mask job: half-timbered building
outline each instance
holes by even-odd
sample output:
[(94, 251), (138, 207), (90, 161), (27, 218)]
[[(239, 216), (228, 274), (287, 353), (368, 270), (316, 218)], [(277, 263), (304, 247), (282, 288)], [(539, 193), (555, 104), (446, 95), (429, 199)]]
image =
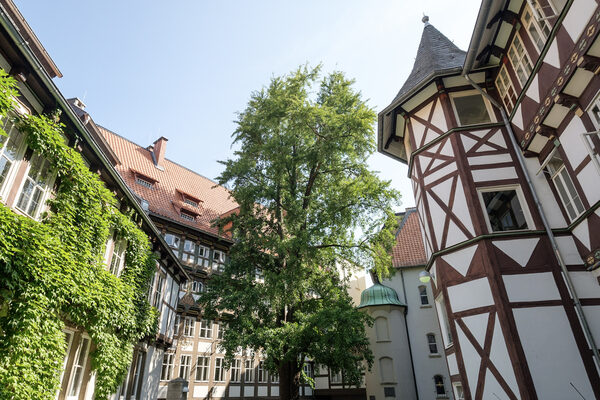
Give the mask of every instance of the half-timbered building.
[(426, 268), (431, 277), (447, 363), (457, 399), (600, 399), (598, 344), (600, 340), (600, 173), (599, 152), (600, 104), (599, 99), (600, 43), (598, 36), (600, 9), (595, 0), (518, 0), (482, 1), (469, 48), (463, 52), (424, 18), (425, 25), (413, 70), (391, 104), (378, 114), (378, 150), (408, 165), (427, 253)]

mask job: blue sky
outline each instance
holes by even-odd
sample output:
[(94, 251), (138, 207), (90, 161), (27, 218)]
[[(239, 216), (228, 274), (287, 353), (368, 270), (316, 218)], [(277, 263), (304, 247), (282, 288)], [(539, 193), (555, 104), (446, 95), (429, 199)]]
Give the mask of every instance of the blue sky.
[[(324, 71), (341, 70), (356, 80), (356, 87), (377, 111), (389, 104), (410, 72), (423, 28), (421, 18), (426, 12), (431, 23), (461, 48), (467, 48), (480, 2), (475, 0), (448, 1), (428, 0), (319, 0), (289, 1), (282, 0), (224, 1), (140, 1), (14, 0), (17, 5), (64, 75), (54, 80), (66, 97), (81, 97), (96, 122), (145, 147), (161, 135), (168, 138), (167, 157), (210, 178), (217, 177), (223, 167), (217, 161), (232, 156), (231, 140), (236, 112), (243, 110), (251, 92), (267, 84), (272, 76), (282, 75), (305, 63), (312, 65), (323, 63)], [(369, 160), (369, 164), (403, 193), (402, 208), (415, 205), (405, 165), (376, 153)]]

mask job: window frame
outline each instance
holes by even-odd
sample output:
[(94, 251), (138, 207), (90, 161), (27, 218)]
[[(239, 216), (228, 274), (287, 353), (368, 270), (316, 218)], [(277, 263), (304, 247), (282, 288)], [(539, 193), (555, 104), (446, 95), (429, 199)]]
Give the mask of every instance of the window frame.
[[(526, 82), (528, 81), (532, 73), (534, 65), (531, 60), (521, 37), (519, 33), (516, 32), (510, 44), (506, 53), (508, 59), (511, 64), (519, 82), (521, 86), (521, 88), (525, 87)], [(529, 69), (524, 80), (522, 82), (518, 72), (518, 68), (519, 64), (524, 70)], [(522, 55), (517, 54), (515, 43), (518, 42), (523, 51)], [(519, 58), (517, 61), (514, 61), (512, 56), (510, 54), (511, 49), (515, 48), (515, 53)], [(515, 62), (518, 64), (515, 66)]]
[[(15, 178), (20, 165), (24, 161), (23, 158), (27, 148), (27, 146), (24, 133), (18, 130), (14, 123), (12, 123), (12, 119), (14, 116), (9, 113), (5, 116), (5, 120), (3, 128), (7, 135), (4, 142), (0, 144), (0, 161), (4, 158), (11, 162), (4, 179), (0, 184), (0, 201), (4, 202), (15, 183)], [(12, 160), (9, 157), (5, 156), (5, 150), (11, 139), (16, 141), (15, 145), (14, 156)], [(13, 132), (17, 132), (15, 136), (11, 136)], [(10, 127), (7, 131), (7, 125), (10, 124)]]
[[(557, 193), (561, 203), (565, 211), (570, 222), (574, 221), (586, 211), (582, 201), (582, 197), (579, 193), (569, 172), (567, 169), (562, 156), (558, 151), (558, 147), (556, 147), (554, 151), (551, 152), (543, 163), (545, 170)], [(562, 163), (560, 167), (556, 169), (552, 166), (553, 159), (558, 159)], [(571, 205), (574, 214), (572, 216), (568, 206)], [(564, 197), (564, 196), (568, 196), (568, 202)]]
[[(24, 172), (22, 180), (19, 185), (19, 189), (16, 195), (14, 203), (14, 208), (23, 214), (35, 220), (39, 220), (42, 213), (46, 211), (47, 206), (46, 202), (51, 195), (56, 176), (56, 170), (52, 166), (49, 160), (45, 158), (40, 154), (34, 152), (28, 161)], [(32, 182), (32, 188), (30, 196), (24, 207), (20, 204), (24, 194), (25, 186)], [(40, 168), (35, 178), (29, 176), (32, 167), (37, 160), (41, 160)], [(37, 205), (31, 214), (29, 210), (32, 204), (33, 196), (36, 190), (40, 190), (41, 194), (37, 201)], [(46, 175), (44, 184), (37, 183), (40, 175), (40, 171), (44, 170), (44, 166), (46, 169)]]
[[(213, 249), (212, 252), (212, 258), (211, 256), (212, 262), (212, 269), (216, 271), (221, 272), (224, 270), (224, 266), (226, 261), (226, 255), (225, 251), (220, 250), (216, 249)], [(222, 255), (217, 259), (217, 254), (218, 254)]]
[[(84, 333), (80, 336), (77, 349), (74, 357), (69, 376), (69, 379), (65, 396), (65, 400), (75, 400), (79, 399), (84, 379), (84, 375), (91, 345), (91, 337)], [(79, 382), (76, 383), (74, 380), (76, 376), (75, 372), (77, 367), (81, 368), (81, 375), (79, 375)], [(79, 361), (82, 349), (84, 351), (83, 362), (79, 366)], [(75, 394), (69, 394), (72, 392), (74, 383), (78, 385), (77, 386)], [(84, 347), (84, 341), (88, 342)]]
[(211, 339), (212, 337), (212, 320), (202, 319), (200, 320), (199, 333), (199, 338), (207, 339)]
[(420, 306), (422, 307), (426, 307), (431, 305), (429, 301), (428, 291), (426, 285), (419, 285), (418, 288), (419, 292)]
[[(430, 356), (435, 355), (440, 355), (436, 337), (434, 333), (427, 333), (426, 335), (428, 347), (429, 349), (429, 354)], [(431, 338), (432, 339), (434, 340), (432, 342)]]
[[(436, 393), (436, 398), (443, 398), (447, 397), (447, 393), (448, 394), (446, 389), (443, 375), (439, 374), (435, 374), (433, 378), (434, 380), (434, 385)], [(442, 388), (443, 389), (443, 393), (438, 392), (438, 388)], [(438, 377), (439, 379), (439, 384), (438, 381)]]
[(254, 383), (255, 378), (254, 375), (254, 360), (252, 359), (246, 359), (244, 362), (244, 383)]
[[(519, 184), (511, 184), (505, 185), (481, 187), (476, 188), (481, 207), (487, 227), (489, 233), (518, 232), (530, 230), (535, 227), (530, 211), (521, 187)], [(483, 193), (505, 191), (509, 191), (514, 190), (521, 206), (527, 227), (520, 229), (496, 231), (492, 230), (491, 224), (483, 196)]]
[(436, 307), (436, 311), (438, 315), (438, 319), (440, 324), (440, 328), (442, 337), (442, 343), (445, 349), (452, 347), (454, 338), (451, 329), (451, 322), (447, 313), (445, 299), (441, 293), (435, 300)]
[[(525, 7), (521, 17), (521, 21), (531, 40), (540, 53), (543, 49), (547, 41), (552, 30), (552, 26), (548, 22), (547, 18), (540, 20), (538, 19), (538, 15), (543, 16), (543, 12), (540, 5), (538, 4), (536, 0), (532, 0), (532, 4), (539, 7), (539, 9), (533, 10), (527, 2), (525, 2)], [(533, 27), (541, 40), (542, 40), (541, 46), (537, 43), (532, 34), (530, 28)], [(529, 13), (529, 22), (526, 21), (526, 14)], [(545, 27), (549, 32), (543, 32)]]
[[(113, 241), (112, 251), (111, 254), (110, 261), (108, 264), (108, 270), (115, 276), (119, 277), (123, 270), (124, 270), (127, 247), (127, 241), (124, 239), (117, 239)], [(115, 265), (113, 264), (115, 260), (117, 261)]]
[[(511, 77), (509, 73), (508, 68), (503, 63), (494, 81), (499, 95), (506, 109), (508, 114), (510, 114), (514, 108), (518, 99), (517, 92)], [(510, 94), (511, 90), (514, 98)], [(505, 77), (501, 75), (504, 73)]]
[[(181, 354), (180, 357), (179, 369), (179, 373), (178, 377), (182, 378), (189, 381), (189, 377), (191, 370), (191, 366), (192, 364), (191, 359), (192, 355), (188, 354)], [(182, 376), (182, 372), (186, 372), (186, 376)], [(189, 362), (186, 363), (183, 362), (184, 358)]]
[(258, 364), (258, 366), (257, 370), (258, 374), (257, 383), (261, 384), (262, 383), (268, 383), (269, 379), (269, 375), (267, 370), (266, 370), (264, 361), (260, 360)]
[(230, 371), (230, 382), (233, 383), (240, 383), (241, 381), (241, 375), (242, 367), (241, 360), (237, 358), (233, 359), (231, 364)]
[(196, 382), (209, 382), (210, 378), (210, 369), (211, 363), (210, 356), (204, 355), (198, 355), (197, 358), (195, 379), (193, 380)]
[(185, 337), (195, 338), (195, 326), (196, 318), (192, 316), (185, 316), (183, 320), (184, 324), (183, 325), (183, 332), (182, 336)]
[[(456, 400), (465, 400), (465, 398), (464, 393), (465, 395), (464, 389), (461, 382), (456, 382), (452, 384), (453, 388), (453, 392)], [(459, 396), (458, 389), (459, 387), (462, 392), (462, 396)]]
[[(163, 355), (163, 361), (161, 369), (160, 381), (167, 381), (171, 380), (171, 378), (174, 368), (175, 352), (169, 352), (165, 351)], [(166, 379), (165, 376), (165, 370), (166, 372)]]
[[(457, 126), (461, 127), (482, 125), (485, 124), (489, 124), (497, 122), (492, 106), (489, 102), (487, 98), (478, 91), (474, 89), (473, 90), (469, 90), (454, 92), (449, 93), (450, 102), (457, 122)], [(462, 97), (472, 96), (473, 95), (479, 95), (483, 101), (489, 118), (489, 122), (484, 122), (472, 124), (463, 124), (457, 109), (454, 99)]]

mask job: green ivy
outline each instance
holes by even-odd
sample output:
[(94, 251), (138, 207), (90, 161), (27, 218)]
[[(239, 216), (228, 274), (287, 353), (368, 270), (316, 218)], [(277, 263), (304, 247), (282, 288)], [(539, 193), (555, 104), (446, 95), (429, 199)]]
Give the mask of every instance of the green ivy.
[[(156, 261), (152, 253), (147, 235), (132, 221), (132, 215), (121, 214), (114, 196), (85, 164), (80, 154), (65, 143), (64, 128), (56, 116), (15, 116), (15, 125), (25, 134), (28, 147), (48, 160), (56, 172), (55, 193), (48, 202), (50, 211), (38, 221), (18, 215), (0, 203), (0, 399), (26, 400), (55, 398), (66, 348), (62, 329), (67, 321), (84, 328), (91, 337), (94, 348), (91, 354), (92, 369), (96, 372), (96, 398), (105, 398), (116, 390), (125, 377), (132, 355), (133, 346), (143, 338), (155, 335), (157, 328), (157, 312), (146, 300)], [(128, 243), (125, 259), (126, 267), (119, 278), (111, 274), (102, 263), (106, 241), (112, 232)], [(3, 121), (14, 112), (14, 99), (17, 95), (15, 81), (0, 69), (0, 113)]]

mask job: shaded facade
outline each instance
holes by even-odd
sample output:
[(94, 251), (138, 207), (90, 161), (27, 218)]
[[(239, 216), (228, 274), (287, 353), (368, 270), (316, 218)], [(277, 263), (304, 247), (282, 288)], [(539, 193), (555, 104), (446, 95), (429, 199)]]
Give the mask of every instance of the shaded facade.
[[(468, 51), (462, 52), (426, 20), (413, 74), (425, 67), (379, 115), (378, 136), (379, 151), (408, 164), (427, 255), (426, 269), (430, 272), (448, 367), (456, 399), (541, 399), (600, 398), (598, 343), (600, 336), (600, 295), (598, 260), (600, 245), (600, 175), (598, 127), (600, 122), (598, 66), (600, 43), (597, 39), (600, 10), (596, 1), (483, 1)], [(440, 53), (447, 54), (436, 68), (421, 61)]]

